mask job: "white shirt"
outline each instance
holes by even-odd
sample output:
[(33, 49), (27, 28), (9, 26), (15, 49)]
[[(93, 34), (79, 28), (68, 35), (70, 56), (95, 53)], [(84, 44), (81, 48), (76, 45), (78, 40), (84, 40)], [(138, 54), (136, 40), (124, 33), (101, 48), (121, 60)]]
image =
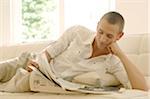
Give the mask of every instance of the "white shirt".
[[(123, 65), (120, 60), (117, 56), (111, 54), (98, 56), (93, 58), (88, 59), (92, 54), (92, 43), (94, 40), (95, 36), (95, 32), (88, 29), (82, 26), (73, 26), (64, 32), (62, 36), (55, 42), (48, 46), (47, 49), (48, 52), (51, 56), (53, 58), (50, 64), (50, 65), (53, 69), (53, 71), (58, 77), (69, 78), (73, 79), (73, 77), (78, 76), (85, 73), (90, 72), (95, 72), (100, 78), (101, 86), (111, 85), (112, 81), (109, 79), (116, 78), (115, 80), (120, 82), (125, 88), (131, 88), (131, 84), (130, 83), (126, 72)], [(111, 76), (109, 77), (104, 75), (108, 74)], [(106, 81), (108, 81), (107, 84), (106, 83), (105, 85)]]

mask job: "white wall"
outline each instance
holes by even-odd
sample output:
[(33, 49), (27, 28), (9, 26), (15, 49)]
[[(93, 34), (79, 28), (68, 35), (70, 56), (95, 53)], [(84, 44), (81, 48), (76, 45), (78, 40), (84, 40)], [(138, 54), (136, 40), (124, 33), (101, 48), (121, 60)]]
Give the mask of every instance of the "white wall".
[(142, 33), (148, 33), (150, 30), (149, 31), (148, 25), (150, 22), (148, 22), (148, 14), (150, 17), (150, 13), (149, 15), (148, 10), (150, 7), (148, 7), (148, 1), (150, 2), (149, 0), (116, 0), (116, 10), (123, 14), (123, 15), (125, 18), (126, 22), (124, 31), (127, 33), (133, 33), (137, 34)]
[(150, 33), (150, 0), (148, 0), (148, 33)]
[(104, 1), (100, 0), (64, 0), (64, 29), (65, 30), (71, 26), (77, 24), (79, 24), (87, 27), (93, 30), (96, 30), (97, 23), (100, 19), (101, 16), (102, 18), (102, 15), (111, 10), (115, 10), (115, 0), (102, 0)]

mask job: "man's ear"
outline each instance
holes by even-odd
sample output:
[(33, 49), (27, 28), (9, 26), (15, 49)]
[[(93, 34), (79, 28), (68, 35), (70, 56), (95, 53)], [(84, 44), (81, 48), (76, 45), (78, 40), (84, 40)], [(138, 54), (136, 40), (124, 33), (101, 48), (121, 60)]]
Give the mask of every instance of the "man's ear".
[(117, 36), (117, 39), (115, 40), (119, 40), (124, 34), (124, 32), (119, 32)]

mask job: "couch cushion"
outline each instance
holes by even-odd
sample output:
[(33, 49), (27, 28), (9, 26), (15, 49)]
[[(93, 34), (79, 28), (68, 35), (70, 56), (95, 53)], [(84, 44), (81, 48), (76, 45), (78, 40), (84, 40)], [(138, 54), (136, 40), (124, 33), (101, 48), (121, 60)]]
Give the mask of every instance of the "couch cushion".
[(141, 40), (141, 37), (138, 35), (133, 36), (135, 35), (126, 35), (128, 36), (124, 36), (123, 39), (122, 37), (118, 43), (121, 49), (127, 54), (138, 54), (139, 53), (139, 49)]
[(150, 57), (150, 35), (143, 35), (141, 39), (139, 51), (138, 60), (138, 64), (142, 70), (144, 75), (146, 76), (150, 76), (150, 72), (149, 74), (150, 70), (150, 63), (149, 65)]
[(149, 59), (150, 53), (144, 53), (146, 54), (142, 54), (138, 55), (138, 61), (137, 66), (139, 66), (139, 67), (145, 76), (150, 76), (150, 72), (149, 74), (150, 70), (150, 63), (149, 65), (150, 57)]
[(143, 74), (146, 76), (150, 75), (149, 70), (150, 72), (150, 63), (149, 65), (150, 57), (150, 35), (144, 34), (140, 34), (138, 35), (128, 35), (124, 37), (120, 40), (119, 45), (121, 48), (127, 55), (132, 62), (136, 64)]
[(141, 36), (140, 48), (139, 53), (150, 53), (150, 35), (145, 35)]

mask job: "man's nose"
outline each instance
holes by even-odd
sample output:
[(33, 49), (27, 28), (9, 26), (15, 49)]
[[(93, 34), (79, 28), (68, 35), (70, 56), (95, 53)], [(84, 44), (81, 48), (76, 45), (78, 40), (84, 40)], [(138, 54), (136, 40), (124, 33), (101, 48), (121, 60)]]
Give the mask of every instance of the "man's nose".
[(105, 42), (107, 42), (107, 37), (105, 35), (101, 35), (100, 41), (104, 43)]

